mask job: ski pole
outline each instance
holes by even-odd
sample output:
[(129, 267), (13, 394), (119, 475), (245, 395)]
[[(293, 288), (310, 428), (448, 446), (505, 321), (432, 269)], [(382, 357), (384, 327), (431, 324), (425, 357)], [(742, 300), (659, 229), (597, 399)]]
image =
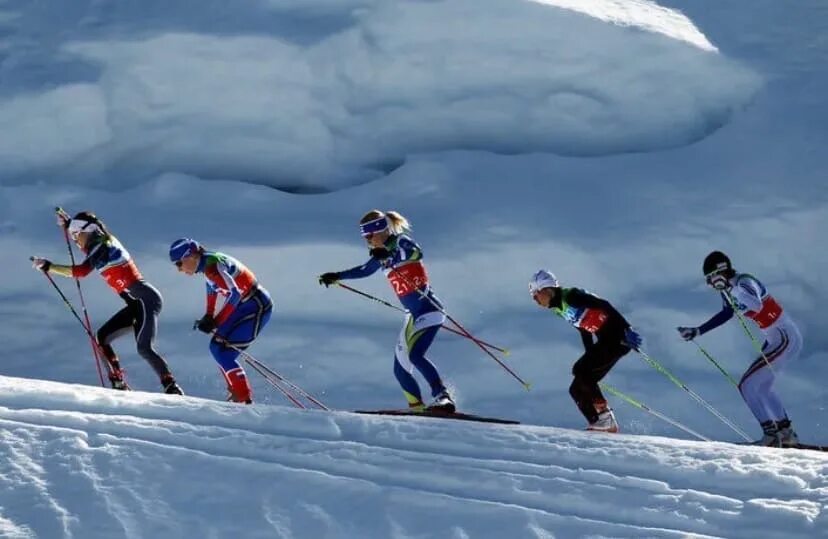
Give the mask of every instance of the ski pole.
[(642, 350), (638, 350), (639, 354), (647, 363), (665, 376), (677, 386), (685, 391), (695, 400), (744, 439), (746, 441), (752, 441), (752, 439), (742, 430), (722, 414), (699, 395), (689, 388), (662, 365), (647, 354)]
[[(382, 299), (369, 294), (350, 286), (337, 281), (336, 284), (340, 287), (355, 293), (403, 313), (408, 313), (408, 311)], [(499, 352), (507, 356), (511, 353), (508, 349), (502, 348), (479, 339), (473, 338), (479, 343), (486, 347)], [(468, 336), (457, 330), (444, 324), (442, 327), (448, 331), (462, 337), (469, 338)]]
[(229, 345), (240, 352), (248, 363), (256, 366), (267, 373), (274, 378), (318, 407), (323, 410), (330, 411), (330, 409), (318, 399), (293, 382), (283, 376), (251, 355), (236, 347)]
[[(302, 388), (256, 358), (243, 349), (224, 340), (224, 345), (238, 352), (244, 359), (249, 364), (260, 374), (267, 379), (273, 379), (283, 384), (321, 409), (328, 411), (331, 409)], [(213, 334), (215, 337), (215, 330)]]
[(644, 404), (623, 393), (611, 386), (603, 382), (599, 382), (599, 386), (604, 390), (620, 398), (633, 406), (651, 414), (680, 429), (687, 433), (700, 439), (701, 440), (710, 442), (711, 440), (680, 423), (657, 411), (650, 408)]
[[(102, 387), (105, 385), (101, 368), (102, 359), (100, 356), (97, 343), (97, 339), (91, 337), (91, 323), (86, 306), (79, 279), (75, 276), (74, 280), (76, 284), (84, 316), (86, 328), (91, 340), (90, 343), (96, 363), (96, 367)], [(69, 254), (72, 267), (75, 265), (75, 259), (69, 236), (67, 227), (62, 227), (64, 237)], [(64, 219), (70, 219), (69, 215), (60, 207), (56, 207), (55, 212)], [(110, 370), (107, 360), (107, 370), (112, 371)]]
[(277, 381), (272, 379), (255, 364), (249, 361), (245, 357), (245, 361), (268, 382), (279, 391), (297, 407), (301, 409), (306, 409), (306, 406), (296, 398), (286, 389), (281, 386)]
[[(98, 346), (96, 338), (82, 320), (76, 310), (54, 280), (52, 278), (47, 271), (40, 270), (57, 292), (66, 306), (80, 324), (93, 343), (94, 348)], [(34, 259), (34, 257), (30, 257), (30, 261)], [(109, 368), (108, 362), (106, 367)]]
[(423, 298), (427, 300), (451, 322), (452, 322), (463, 335), (473, 342), (490, 357), (513, 377), (520, 382), (528, 392), (531, 387), (529, 383), (525, 381), (516, 373), (498, 358), (477, 339), (472, 335), (458, 322), (450, 315), (427, 294), (422, 291), (403, 275), (399, 274), (400, 278), (410, 287), (414, 290)]
[(738, 389), (738, 382), (713, 358), (711, 354), (697, 342), (694, 339), (692, 342), (697, 346), (699, 350), (720, 372)]
[(774, 377), (776, 376), (775, 370), (766, 356), (761, 345), (755, 338), (749, 328), (743, 315), (739, 310), (734, 298), (733, 298), (728, 289), (725, 294), (731, 306), (739, 321), (742, 328), (752, 343), (754, 347), (758, 352), (769, 368)]

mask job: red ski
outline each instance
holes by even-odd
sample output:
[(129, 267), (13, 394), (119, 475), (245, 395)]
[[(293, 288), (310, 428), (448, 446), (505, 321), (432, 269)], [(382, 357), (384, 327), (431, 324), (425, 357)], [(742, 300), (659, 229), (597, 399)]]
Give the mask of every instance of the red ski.
[(400, 416), (413, 416), (442, 418), (489, 423), (504, 424), (519, 424), (518, 421), (467, 414), (458, 412), (452, 412), (442, 411), (438, 409), (428, 409), (421, 411), (414, 411), (406, 409), (391, 409), (389, 410), (357, 410), (353, 413), (377, 415)]

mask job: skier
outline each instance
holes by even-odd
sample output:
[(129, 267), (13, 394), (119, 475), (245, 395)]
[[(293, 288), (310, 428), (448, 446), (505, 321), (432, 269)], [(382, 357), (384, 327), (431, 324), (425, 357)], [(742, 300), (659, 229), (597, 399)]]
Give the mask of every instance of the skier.
[(738, 385), (741, 395), (763, 429), (763, 436), (756, 445), (789, 447), (798, 445), (798, 439), (782, 403), (773, 386), (777, 374), (791, 361), (798, 357), (802, 348), (802, 337), (797, 326), (758, 279), (749, 274), (736, 272), (726, 254), (714, 250), (703, 261), (703, 270), (707, 284), (720, 293), (723, 303), (722, 310), (698, 327), (678, 327), (677, 330), (684, 340), (689, 341), (722, 325), (735, 315), (734, 307), (741, 315), (755, 321), (764, 339), (760, 355), (745, 372)]
[[(411, 410), (422, 411), (426, 409), (455, 412), (455, 403), (435, 367), (425, 355), (445, 320), (443, 306), (431, 288), (423, 261), (423, 254), (419, 245), (406, 234), (411, 229), (409, 221), (396, 211), (371, 210), (360, 219), (361, 236), (368, 242), (370, 258), (365, 264), (340, 272), (328, 272), (319, 276), (319, 282), (327, 287), (341, 280), (365, 278), (382, 269), (401, 303), (408, 312), (396, 345), (394, 359), (394, 373), (401, 387)], [(424, 404), (420, 388), (412, 373), (415, 366), (430, 385), (433, 401), (427, 408)]]
[(79, 265), (58, 265), (44, 258), (32, 257), (34, 269), (67, 277), (81, 278), (86, 276), (94, 270), (98, 270), (108, 285), (125, 301), (126, 305), (99, 328), (96, 337), (97, 343), (109, 365), (109, 379), (114, 389), (123, 390), (127, 389), (119, 358), (110, 343), (126, 330), (133, 328), (139, 354), (147, 361), (159, 377), (165, 393), (184, 395), (166, 362), (155, 349), (155, 340), (163, 301), (160, 292), (144, 279), (130, 255), (120, 242), (93, 213), (83, 210), (70, 219), (62, 212), (58, 213), (58, 225), (68, 230), (71, 237), (86, 257)]
[(587, 430), (618, 433), (618, 425), (614, 415), (600, 389), (598, 382), (610, 371), (617, 361), (632, 349), (639, 350), (643, 340), (621, 314), (607, 301), (579, 288), (562, 288), (554, 274), (542, 268), (534, 274), (529, 284), (529, 290), (532, 297), (539, 306), (551, 309), (556, 314), (571, 323), (580, 333), (586, 351), (573, 365), (572, 371), (574, 378), (568, 391), (588, 423)]
[[(241, 262), (223, 253), (207, 250), (195, 240), (183, 237), (172, 243), (169, 253), (170, 259), (180, 271), (188, 275), (203, 273), (206, 280), (206, 312), (195, 324), (195, 328), (212, 336), (209, 347), (211, 354), (222, 370), (229, 392), (228, 400), (248, 404), (252, 404), (252, 390), (244, 369), (238, 359), (241, 350), (245, 350), (253, 342), (270, 319), (272, 312), (272, 302), (268, 291), (259, 284), (254, 274)], [(221, 310), (215, 314), (218, 293), (226, 297)]]

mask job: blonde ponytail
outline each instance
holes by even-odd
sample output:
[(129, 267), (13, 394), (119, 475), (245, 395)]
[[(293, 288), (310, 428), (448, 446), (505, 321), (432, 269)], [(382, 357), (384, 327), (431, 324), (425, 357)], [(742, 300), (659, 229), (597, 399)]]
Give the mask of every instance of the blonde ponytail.
[(397, 211), (387, 211), (385, 215), (389, 221), (390, 229), (393, 234), (398, 235), (411, 230), (411, 225), (409, 221)]

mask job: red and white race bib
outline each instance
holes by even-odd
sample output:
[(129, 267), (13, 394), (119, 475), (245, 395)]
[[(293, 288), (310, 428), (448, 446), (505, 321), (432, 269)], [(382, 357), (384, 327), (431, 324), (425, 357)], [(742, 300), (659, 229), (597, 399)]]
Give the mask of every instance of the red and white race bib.
[(755, 321), (759, 328), (764, 329), (770, 326), (781, 317), (783, 310), (782, 308), (772, 296), (766, 296), (763, 301), (761, 310), (757, 312), (755, 311), (747, 311), (745, 315)]
[(606, 313), (599, 309), (588, 309), (585, 313), (579, 325), (581, 328), (591, 333), (597, 332), (604, 324), (608, 317)]
[(425, 267), (421, 262), (412, 262), (393, 269), (387, 274), (390, 283), (395, 293), (399, 297), (412, 293), (416, 290), (428, 285), (428, 276), (426, 272)]

